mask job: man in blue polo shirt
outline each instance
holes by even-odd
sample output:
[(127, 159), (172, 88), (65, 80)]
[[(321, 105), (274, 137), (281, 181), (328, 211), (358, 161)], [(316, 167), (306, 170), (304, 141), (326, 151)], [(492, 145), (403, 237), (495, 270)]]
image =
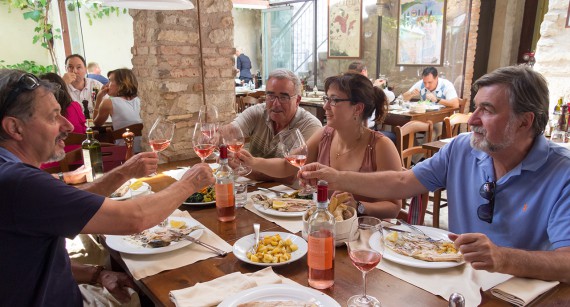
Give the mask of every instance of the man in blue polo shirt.
[(472, 132), (457, 137), (430, 159), (416, 165), (412, 170), (401, 172), (387, 172), (365, 173), (340, 172), (316, 163), (305, 166), (301, 177), (312, 182), (317, 178), (327, 180), (331, 189), (342, 187), (345, 191), (366, 196), (392, 199), (408, 197), (443, 187), (447, 189), (449, 208), (449, 230), (455, 233), (449, 236), (473, 268), (509, 274), (523, 277), (570, 282), (570, 151), (546, 139), (542, 133), (548, 121), (549, 92), (545, 79), (530, 68), (522, 66), (501, 68), (480, 78), (474, 85), (477, 92), (475, 99), (476, 108), (469, 121)]
[[(65, 139), (74, 126), (61, 115), (61, 108), (54, 97), (52, 85), (40, 80), (34, 75), (15, 70), (0, 70), (0, 200), (0, 241), (3, 247), (0, 255), (0, 306), (83, 306), (83, 301), (78, 283), (99, 283), (103, 277), (102, 271), (95, 267), (81, 267), (81, 271), (70, 261), (65, 246), (65, 237), (73, 237), (80, 233), (89, 234), (131, 234), (152, 227), (165, 219), (191, 194), (214, 182), (210, 167), (204, 164), (192, 168), (178, 181), (160, 192), (120, 202), (69, 186), (38, 168), (41, 162), (60, 159), (64, 156)], [(127, 280), (117, 280), (116, 286), (121, 288)]]

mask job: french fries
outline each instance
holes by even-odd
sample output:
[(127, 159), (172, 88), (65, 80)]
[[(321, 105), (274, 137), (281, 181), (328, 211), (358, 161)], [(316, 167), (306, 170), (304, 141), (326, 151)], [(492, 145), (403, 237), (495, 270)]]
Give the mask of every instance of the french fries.
[(299, 247), (293, 243), (291, 239), (282, 240), (279, 234), (277, 234), (272, 236), (268, 236), (261, 238), (257, 249), (255, 254), (250, 253), (252, 252), (247, 252), (246, 255), (249, 260), (253, 262), (264, 263), (278, 263), (285, 262), (291, 259), (291, 253), (296, 251)]

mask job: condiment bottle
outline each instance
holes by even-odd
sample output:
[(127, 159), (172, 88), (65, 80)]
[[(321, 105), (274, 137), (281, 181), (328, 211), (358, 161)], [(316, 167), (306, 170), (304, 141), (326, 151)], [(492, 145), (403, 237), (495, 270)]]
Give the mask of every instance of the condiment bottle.
[(134, 137), (135, 137), (134, 133), (129, 130), (129, 128), (126, 128), (126, 130), (122, 135), (122, 137), (125, 141), (127, 148), (125, 159), (125, 161), (129, 159), (133, 156), (133, 149)]
[(328, 210), (328, 182), (321, 180), (317, 186), (317, 209), (310, 217), (308, 221), (308, 254), (307, 258), (308, 266), (308, 285), (317, 289), (325, 289), (331, 287), (334, 283), (335, 233), (335, 220), (332, 214)]
[(87, 138), (86, 140), (82, 142), (82, 149), (83, 159), (85, 167), (91, 167), (92, 173), (87, 173), (86, 178), (87, 182), (92, 182), (99, 177), (103, 176), (103, 168), (102, 159), (101, 146), (98, 140), (94, 138), (93, 134), (93, 130), (91, 128), (87, 128), (86, 132)]
[(451, 307), (464, 307), (465, 305), (465, 300), (463, 296), (459, 293), (452, 293), (449, 298), (449, 302), (448, 306)]
[(215, 186), (216, 200), (216, 208), (219, 221), (226, 222), (235, 220), (235, 207), (234, 184), (234, 177), (232, 168), (228, 165), (227, 146), (223, 144), (219, 146), (220, 156), (220, 166), (215, 173), (214, 176), (216, 180)]

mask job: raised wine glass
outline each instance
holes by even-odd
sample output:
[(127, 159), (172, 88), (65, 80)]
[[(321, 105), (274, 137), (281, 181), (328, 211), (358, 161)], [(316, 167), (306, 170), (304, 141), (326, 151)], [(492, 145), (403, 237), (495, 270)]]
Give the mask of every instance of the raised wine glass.
[[(280, 142), (281, 150), (285, 159), (292, 165), (301, 169), (306, 162), (308, 154), (308, 148), (306, 144), (303, 136), (299, 129), (294, 129), (291, 133), (286, 136), (280, 135)], [(298, 194), (302, 196), (311, 195), (316, 192), (315, 188), (309, 185), (304, 185), (301, 190)]]
[[(210, 137), (214, 137), (218, 130), (220, 125), (218, 108), (213, 105), (202, 105), (199, 111), (198, 120), (201, 124), (201, 131), (205, 134)], [(219, 154), (218, 149), (216, 144), (215, 150), (209, 154), (216, 154), (210, 158), (215, 159)]]
[(211, 155), (214, 151), (217, 145), (217, 138), (218, 134), (214, 132), (215, 133), (203, 133), (206, 131), (212, 131), (204, 128), (206, 127), (203, 126), (212, 125), (212, 124), (197, 122), (194, 129), (192, 141), (193, 141), (193, 148), (196, 153), (201, 159), (203, 164), (207, 157)]
[[(222, 133), (223, 138), (223, 142), (227, 145), (228, 150), (235, 154), (241, 150), (245, 143), (245, 138), (243, 132), (240, 127), (232, 124), (227, 124), (229, 125), (224, 126)], [(251, 173), (252, 169), (248, 167), (241, 164), (241, 161), (239, 165), (234, 171), (237, 176), (246, 176)]]
[(349, 306), (381, 306), (380, 302), (376, 298), (366, 294), (366, 273), (375, 268), (381, 260), (384, 252), (383, 235), (380, 219), (373, 217), (366, 216), (359, 217), (352, 222), (348, 241), (346, 242), (349, 256), (354, 266), (362, 272), (363, 280), (363, 294), (351, 296), (346, 304)]
[[(149, 133), (149, 143), (153, 151), (158, 153), (168, 148), (171, 143), (174, 134), (175, 128), (175, 123), (162, 117), (158, 117), (152, 126)], [(150, 175), (153, 176), (157, 174), (155, 173)]]

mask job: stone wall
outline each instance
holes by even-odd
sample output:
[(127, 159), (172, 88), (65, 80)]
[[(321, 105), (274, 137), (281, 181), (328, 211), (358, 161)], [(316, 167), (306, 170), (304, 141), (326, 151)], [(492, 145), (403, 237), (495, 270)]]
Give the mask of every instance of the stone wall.
[(141, 116), (144, 122), (143, 139), (144, 146), (149, 149), (146, 136), (156, 118), (162, 116), (175, 121), (177, 126), (172, 145), (160, 155), (163, 161), (174, 161), (195, 157), (192, 144), (193, 129), (200, 107), (205, 104), (218, 106), (221, 121), (228, 121), (234, 114), (234, 94), (233, 71), (234, 61), (232, 5), (231, 0), (194, 0), (195, 9), (184, 11), (155, 11), (131, 10), (130, 13), (133, 18), (134, 44), (132, 51), (133, 70), (139, 81), (139, 95), (142, 101)]
[(559, 97), (564, 97), (564, 102), (570, 102), (570, 74), (568, 68), (570, 65), (570, 54), (568, 51), (570, 48), (570, 28), (565, 28), (569, 4), (567, 0), (550, 0), (548, 10), (541, 25), (540, 34), (542, 35), (538, 41), (535, 56), (536, 62), (534, 69), (542, 74), (547, 80), (550, 92), (550, 107), (551, 113)]
[[(471, 6), (470, 22), (469, 26), (469, 30), (466, 54), (465, 61), (466, 65), (465, 66), (463, 92), (463, 98), (466, 98), (468, 102), (464, 110), (464, 114), (469, 112), (469, 103), (471, 100), (471, 87), (473, 83), (474, 64), (476, 53), (477, 38), (479, 34), (478, 29), (480, 14), (481, 0), (473, 0)], [(455, 89), (460, 92), (458, 88)]]

